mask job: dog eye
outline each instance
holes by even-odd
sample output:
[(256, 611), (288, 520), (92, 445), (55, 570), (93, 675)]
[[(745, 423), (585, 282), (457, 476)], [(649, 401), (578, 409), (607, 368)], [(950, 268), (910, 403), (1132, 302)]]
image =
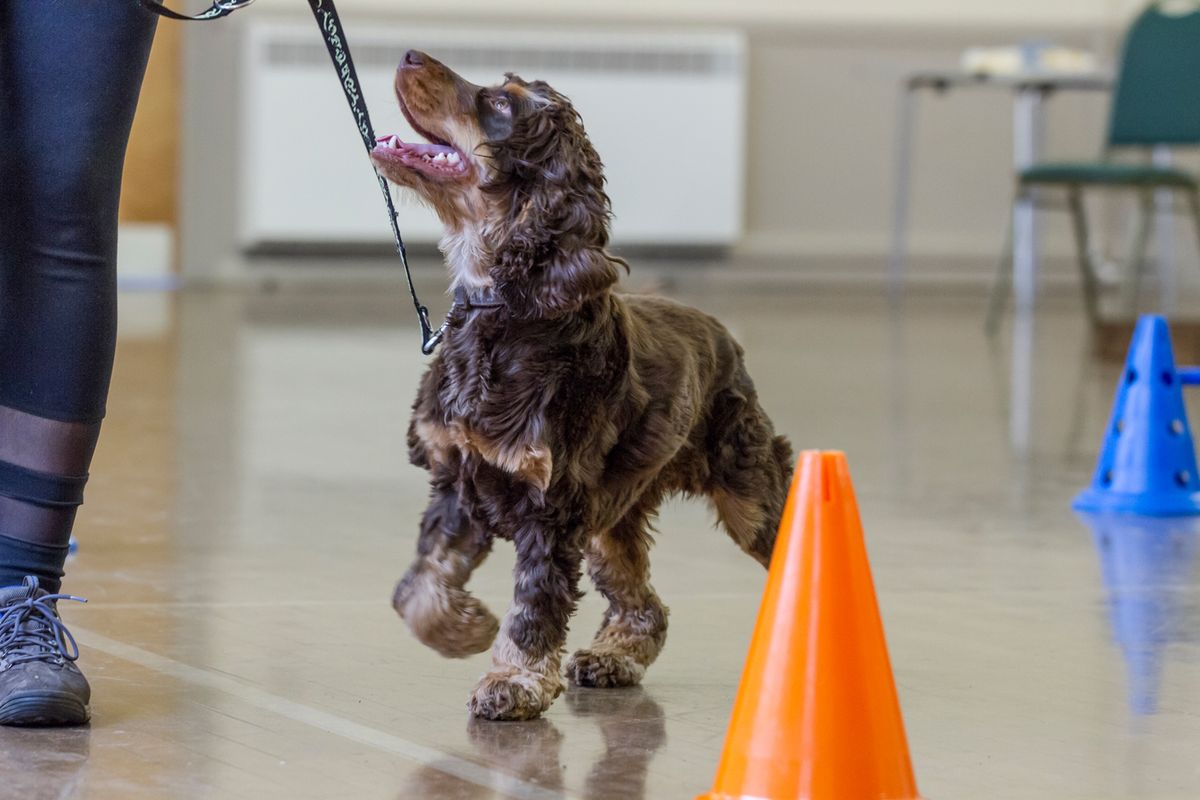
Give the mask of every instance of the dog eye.
[(510, 108), (510, 103), (508, 99), (503, 97), (492, 98), (492, 106), (498, 111), (507, 113)]

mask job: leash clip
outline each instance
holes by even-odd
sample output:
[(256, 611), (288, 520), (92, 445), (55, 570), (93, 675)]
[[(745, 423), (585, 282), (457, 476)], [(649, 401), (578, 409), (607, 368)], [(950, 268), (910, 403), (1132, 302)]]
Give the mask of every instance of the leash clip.
[(421, 304), (417, 308), (422, 337), (421, 352), (427, 356), (432, 354), (440, 342), (449, 324), (449, 316), (435, 331), (429, 320), (429, 313), (427, 307)]

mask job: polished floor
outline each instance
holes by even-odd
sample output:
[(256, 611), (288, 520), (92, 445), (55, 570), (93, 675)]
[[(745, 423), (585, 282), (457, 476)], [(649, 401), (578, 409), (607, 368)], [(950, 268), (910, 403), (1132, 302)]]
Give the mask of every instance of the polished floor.
[[(131, 295), (126, 299), (114, 394), (66, 587), (91, 603), (66, 608), (96, 693), (91, 728), (65, 731), (0, 731), (0, 798), (369, 798), (662, 800), (693, 797), (710, 786), (765, 575), (717, 532), (701, 503), (674, 503), (662, 515), (654, 582), (672, 611), (669, 645), (640, 688), (570, 691), (537, 723), (477, 723), (467, 719), (466, 695), (488, 658), (447, 661), (413, 641), (389, 607), (391, 588), (410, 558), (425, 491), (422, 474), (406, 463), (403, 430), (421, 363), (400, 284), (387, 292), (282, 291), (272, 294)], [(927, 799), (1200, 797), (1200, 606), (1193, 566), (1198, 534), (1190, 526), (1132, 527), (1075, 518), (1068, 499), (1089, 479), (1118, 368), (1096, 360), (1077, 308), (1046, 304), (1030, 334), (1032, 359), (1013, 358), (1007, 335), (991, 345), (981, 332), (982, 302), (972, 298), (913, 298), (899, 314), (874, 297), (735, 291), (680, 282), (670, 292), (723, 318), (744, 344), (767, 410), (800, 447), (845, 449), (855, 480), (918, 782)], [(512, 551), (502, 543), (472, 584), (493, 609), (505, 608)], [(584, 645), (600, 618), (601, 603), (589, 593), (571, 631), (570, 646)]]

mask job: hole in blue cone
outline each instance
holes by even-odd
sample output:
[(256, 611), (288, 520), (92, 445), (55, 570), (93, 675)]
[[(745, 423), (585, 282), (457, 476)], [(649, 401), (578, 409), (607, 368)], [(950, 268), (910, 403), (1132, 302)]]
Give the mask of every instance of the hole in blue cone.
[(1111, 486), (1113, 479), (1113, 475), (1111, 470), (1106, 470), (1103, 474), (1101, 478), (1102, 485), (1106, 487)]
[(1120, 434), (1124, 431), (1125, 427), (1124, 420), (1117, 420), (1115, 427), (1115, 433)]
[(1176, 482), (1182, 487), (1186, 487), (1189, 485), (1191, 478), (1190, 473), (1186, 470), (1182, 470), (1176, 473), (1175, 478)]
[(1126, 374), (1126, 383), (1129, 384), (1136, 382), (1138, 376), (1136, 369), (1129, 369)]
[(1171, 434), (1178, 436), (1183, 434), (1185, 429), (1182, 420), (1176, 419), (1169, 424), (1169, 430)]
[(1168, 370), (1164, 370), (1161, 376), (1163, 383), (1168, 386), (1172, 385), (1174, 378), (1172, 371)]

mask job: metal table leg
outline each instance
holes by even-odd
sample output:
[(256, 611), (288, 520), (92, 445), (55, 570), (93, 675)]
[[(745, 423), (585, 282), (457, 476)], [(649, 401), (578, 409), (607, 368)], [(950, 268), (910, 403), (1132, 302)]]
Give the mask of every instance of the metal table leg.
[[(1013, 226), (1014, 290), (1018, 310), (1032, 311), (1035, 303), (1038, 249), (1035, 205), (1031, 193), (1018, 198), (1014, 215)], [(1014, 98), (1013, 133), (1013, 170), (1018, 173), (1037, 162), (1042, 135), (1042, 91), (1032, 90), (1017, 91)]]
[(902, 86), (899, 94), (896, 127), (894, 138), (894, 171), (892, 232), (887, 266), (889, 298), (894, 302), (904, 294), (907, 262), (908, 230), (916, 104), (916, 90), (906, 82)]
[[(1034, 315), (1036, 294), (1038, 249), (1035, 200), (1031, 190), (1018, 195), (1013, 212), (1013, 278), (1015, 306), (1012, 361), (1012, 393), (1010, 409), (1010, 442), (1015, 452), (1022, 456), (1029, 452), (1032, 436)], [(1036, 162), (1042, 138), (1042, 110), (1043, 92), (1035, 89), (1020, 90), (1014, 95), (1013, 134), (1013, 168), (1018, 173)]]

